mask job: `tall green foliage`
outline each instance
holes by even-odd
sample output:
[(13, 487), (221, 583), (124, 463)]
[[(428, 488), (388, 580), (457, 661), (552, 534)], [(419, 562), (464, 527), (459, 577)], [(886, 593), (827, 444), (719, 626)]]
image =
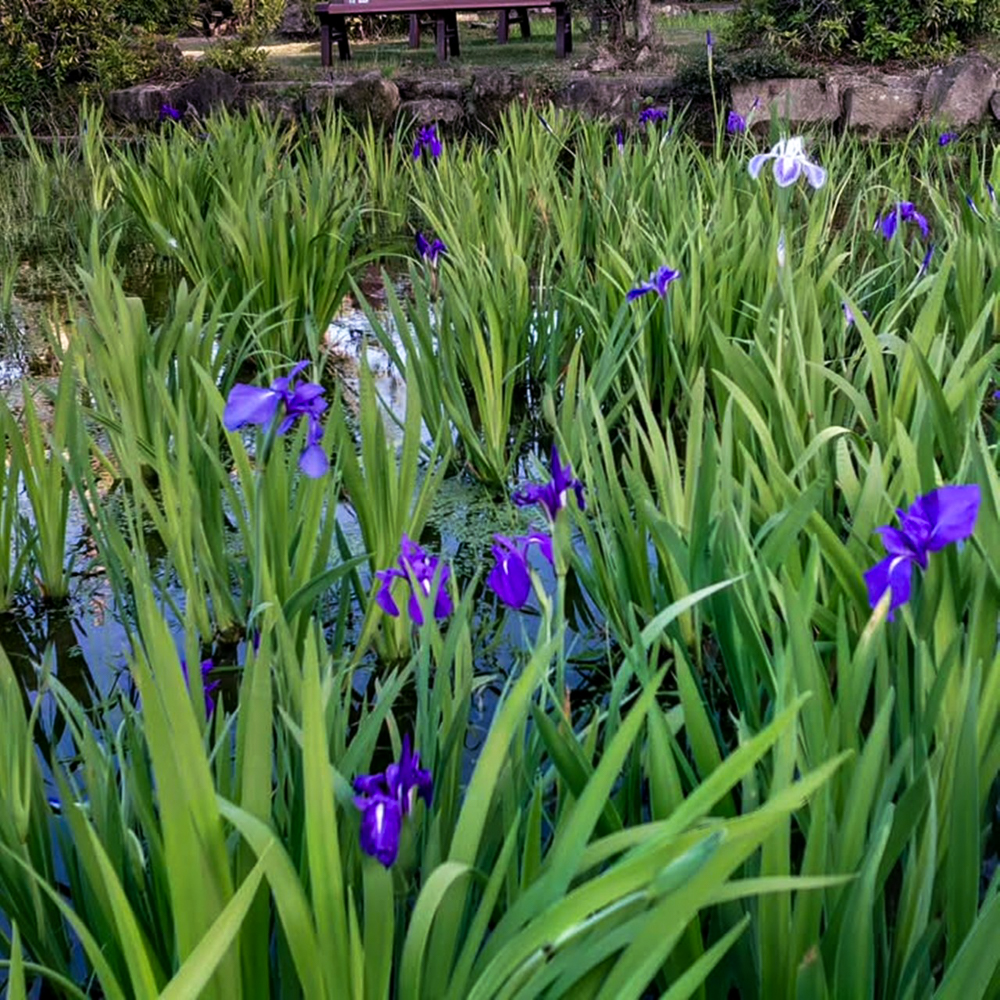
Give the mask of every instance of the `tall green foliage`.
[(871, 62), (880, 63), (892, 58), (919, 58), (947, 54), (977, 35), (1000, 28), (1000, 4), (995, 0), (936, 0), (932, 3), (916, 0), (886, 3), (881, 0), (823, 0), (819, 4), (808, 0), (746, 0), (736, 15), (735, 30), (738, 37), (757, 44), (763, 38), (771, 43), (800, 45), (805, 48), (836, 54), (849, 52)]
[[(14, 997), (40, 975), (64, 995), (431, 998), (642, 997), (851, 998), (992, 1000), (1000, 990), (1000, 879), (983, 856), (995, 852), (1000, 743), (997, 425), (992, 378), (1000, 351), (1000, 225), (978, 145), (963, 159), (919, 136), (888, 149), (842, 140), (823, 151), (827, 185), (781, 192), (746, 173), (753, 135), (704, 148), (656, 126), (614, 148), (601, 125), (553, 112), (511, 112), (491, 146), (459, 142), (423, 162), (329, 120), (309, 146), (299, 133), (253, 118), (209, 121), (207, 144), (176, 128), (137, 151), (89, 155), (91, 236), (79, 274), (80, 310), (49, 427), (33, 409), (5, 417), (11, 489), (24, 482), (40, 525), (32, 550), (37, 578), (66, 585), (64, 505), (72, 487), (128, 616), (129, 668), (138, 699), (88, 714), (43, 658), (28, 705), (0, 656), (0, 906), (14, 931), (0, 942)], [(454, 613), (416, 625), (377, 606), (375, 572), (393, 563), (401, 536), (433, 523), (444, 476), (458, 465), (494, 486), (504, 530), (527, 531), (527, 517), (500, 498), (521, 474), (519, 439), (542, 426), (586, 485), (585, 506), (557, 514), (552, 574), (534, 580), (533, 612), (514, 620), (478, 584), (482, 541), (462, 539), (478, 572), (448, 579)], [(234, 381), (268, 384), (304, 356), (323, 379), (324, 330), (356, 271), (364, 218), (371, 234), (411, 221), (449, 246), (436, 265), (415, 261), (372, 327), (407, 378), (406, 415), (389, 417), (368, 368), (322, 415), (328, 475), (307, 480), (296, 469), (303, 440), (222, 428), (224, 401)], [(870, 606), (862, 573), (883, 555), (877, 530), (915, 497), (944, 484), (977, 484), (983, 498), (975, 532), (964, 545), (932, 552), (902, 607)], [(411, 734), (436, 787), (407, 817), (391, 869), (362, 853), (352, 778), (377, 769)], [(158, 322), (120, 281), (110, 224), (134, 224), (186, 273)], [(516, 661), (476, 755), (465, 754), (495, 618), (517, 638)], [(245, 637), (236, 687), (208, 712), (199, 671), (182, 674), (218, 633)], [(603, 627), (589, 661), (607, 680), (589, 703), (571, 683), (570, 588)], [(916, 226), (886, 241), (873, 220), (904, 199), (928, 213), (938, 251), (930, 260)], [(67, 726), (58, 755), (41, 761), (32, 734), (55, 711)], [(128, 480), (116, 509), (96, 501), (95, 464)], [(664, 296), (626, 293), (663, 263), (682, 272)], [(170, 602), (183, 635), (171, 635), (162, 605)], [(24, 574), (6, 563), (8, 599)], [(337, 516), (358, 524), (357, 552)], [(151, 530), (167, 552), (151, 562)], [(384, 420), (403, 423), (398, 449)], [(16, 534), (9, 505), (0, 530)]]

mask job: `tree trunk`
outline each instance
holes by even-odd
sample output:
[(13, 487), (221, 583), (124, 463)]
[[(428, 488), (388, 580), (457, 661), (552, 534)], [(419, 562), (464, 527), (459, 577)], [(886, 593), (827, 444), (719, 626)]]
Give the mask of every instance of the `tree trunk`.
[(635, 0), (635, 14), (636, 36), (637, 42), (641, 45), (648, 42), (653, 34), (653, 14), (651, 0)]

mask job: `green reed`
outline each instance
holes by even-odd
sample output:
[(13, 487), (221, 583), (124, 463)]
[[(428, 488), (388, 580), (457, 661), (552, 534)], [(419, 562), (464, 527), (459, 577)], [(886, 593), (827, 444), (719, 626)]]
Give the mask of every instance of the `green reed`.
[[(628, 130), (621, 152), (607, 126), (552, 111), (513, 110), (488, 144), (449, 141), (437, 162), (326, 119), (306, 141), (297, 126), (220, 115), (196, 132), (168, 127), (141, 151), (87, 154), (93, 178), (114, 174), (116, 196), (96, 182), (82, 308), (57, 399), (73, 400), (75, 372), (101, 432), (75, 417), (17, 458), (37, 497), (64, 497), (67, 468), (81, 497), (95, 499), (91, 455), (131, 481), (123, 525), (93, 503), (84, 509), (115, 588), (130, 595), (131, 670), (142, 704), (121, 706), (122, 725), (88, 717), (42, 669), (42, 695), (26, 714), (0, 658), (7, 825), (0, 824), (0, 905), (17, 931), (3, 946), (15, 989), (39, 973), (68, 995), (463, 997), (724, 997), (734, 985), (747, 997), (991, 998), (1000, 988), (1000, 876), (983, 879), (1000, 771), (1000, 591), (996, 547), (1000, 501), (994, 400), (1000, 236), (975, 138), (958, 163), (918, 134), (887, 149), (846, 139), (820, 143), (828, 184), (779, 192), (767, 170), (754, 182), (745, 168), (758, 140), (718, 138), (711, 153), (685, 136), (679, 119)], [(373, 573), (393, 563), (404, 531), (417, 539), (453, 455), (500, 494), (537, 423), (558, 441), (586, 486), (586, 509), (560, 517), (558, 599), (536, 587), (537, 612), (512, 627), (525, 638), (469, 777), (464, 748), (480, 678), (481, 618), (500, 606), (454, 579), (455, 614), (417, 629), (376, 609)], [(338, 398), (325, 416), (329, 476), (308, 482), (295, 469), (302, 442), (222, 431), (224, 398), (251, 354), (262, 385), (300, 356), (319, 359), (322, 334), (362, 261), (356, 255), (365, 224), (404, 229), (411, 221), (449, 246), (438, 265), (412, 264), (409, 290), (386, 281), (391, 321), (364, 302), (380, 340), (407, 376), (408, 404), (396, 447), (364, 364), (357, 414)], [(892, 622), (868, 601), (863, 574), (883, 553), (876, 530), (919, 495), (947, 483), (978, 483), (984, 500), (972, 539), (934, 554)], [(361, 853), (351, 781), (413, 733), (436, 791), (408, 819), (392, 869)], [(120, 286), (106, 220), (119, 211), (199, 284), (179, 287), (159, 327)], [(161, 607), (169, 598), (183, 622), (188, 663), (225, 627), (249, 637), (237, 700), (207, 718), (197, 670), (187, 690)], [(570, 645), (562, 597), (565, 559), (574, 583), (598, 614), (606, 645), (593, 657), (608, 684), (591, 705), (563, 684)], [(70, 721), (74, 759), (50, 761), (62, 812), (52, 816), (30, 736), (44, 696)], [(903, 199), (929, 216), (935, 255), (912, 224), (887, 242), (874, 222)], [(627, 291), (663, 263), (682, 271), (666, 295), (627, 300)], [(367, 553), (359, 559), (335, 523), (338, 504), (354, 510)], [(164, 578), (152, 580), (143, 535), (150, 524), (167, 546)], [(54, 835), (71, 871), (68, 890), (54, 881)], [(371, 689), (358, 696), (358, 664), (376, 661)], [(75, 981), (71, 940), (79, 940), (88, 978)], [(968, 188), (985, 218), (963, 207)]]

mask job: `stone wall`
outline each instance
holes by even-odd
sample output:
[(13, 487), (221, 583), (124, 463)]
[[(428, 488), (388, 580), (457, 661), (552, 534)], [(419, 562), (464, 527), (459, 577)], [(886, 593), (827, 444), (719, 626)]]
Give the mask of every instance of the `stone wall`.
[(768, 121), (773, 114), (786, 120), (793, 126), (826, 123), (842, 128), (876, 133), (905, 131), (922, 121), (934, 122), (943, 127), (961, 128), (976, 124), (987, 117), (993, 96), (998, 94), (993, 104), (1000, 108), (997, 67), (981, 55), (972, 52), (936, 69), (887, 74), (873, 70), (833, 69), (821, 79), (779, 79), (751, 81), (734, 85), (732, 89), (733, 109), (745, 117), (752, 114), (754, 121)]
[[(207, 69), (192, 80), (179, 84), (147, 84), (108, 94), (107, 103), (111, 114), (132, 121), (155, 121), (163, 104), (203, 115), (221, 104), (243, 108), (257, 104), (276, 114), (318, 115), (332, 104), (357, 121), (370, 116), (378, 123), (392, 124), (400, 116), (422, 124), (436, 122), (457, 128), (491, 124), (510, 102), (547, 101), (594, 116), (631, 119), (642, 105), (687, 100), (672, 76), (607, 76), (584, 72), (567, 73), (556, 82), (502, 70), (470, 71), (465, 75), (383, 77), (377, 72), (309, 82), (269, 82), (241, 84), (220, 71)], [(872, 70), (833, 68), (821, 78), (756, 80), (732, 86), (732, 109), (755, 122), (767, 121), (775, 114), (795, 126), (821, 123), (873, 133), (906, 131), (922, 120), (957, 129), (973, 125), (1000, 110), (1000, 77), (996, 66), (979, 54), (969, 54), (937, 69), (888, 74)]]

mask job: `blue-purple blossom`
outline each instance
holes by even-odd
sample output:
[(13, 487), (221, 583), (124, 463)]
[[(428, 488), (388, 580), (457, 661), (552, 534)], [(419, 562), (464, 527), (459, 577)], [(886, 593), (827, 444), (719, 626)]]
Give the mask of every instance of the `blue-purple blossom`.
[(987, 180), (986, 185), (991, 203), (995, 204), (997, 200), (995, 190), (991, 183)]
[(621, 129), (616, 130), (616, 137), (615, 139), (617, 148), (620, 153), (623, 153), (625, 148), (625, 141), (623, 133)]
[(355, 796), (354, 804), (362, 813), (360, 829), (360, 846), (365, 853), (376, 858), (386, 869), (392, 866), (398, 853), (402, 824), (402, 812), (398, 802), (386, 794), (377, 792), (369, 796)]
[(311, 478), (321, 478), (328, 471), (328, 460), (321, 444), (323, 432), (318, 418), (327, 408), (322, 385), (309, 382), (296, 382), (296, 376), (310, 364), (304, 360), (293, 368), (289, 375), (276, 379), (268, 389), (239, 383), (232, 387), (224, 409), (223, 423), (227, 430), (234, 431), (246, 425), (272, 426), (281, 410), (282, 418), (276, 433), (282, 437), (304, 416), (309, 422), (306, 445), (299, 459), (299, 467), (304, 474)]
[(774, 160), (773, 171), (776, 182), (780, 187), (790, 187), (804, 174), (809, 184), (815, 189), (822, 187), (826, 179), (826, 170), (808, 159), (804, 150), (804, 141), (800, 136), (786, 139), (781, 139), (769, 152), (758, 154), (751, 158), (748, 167), (750, 175), (756, 180), (766, 160)]
[(169, 104), (162, 104), (159, 112), (158, 121), (162, 123), (164, 120), (180, 121), (184, 113)]
[(529, 567), (529, 554), (531, 545), (537, 545), (540, 551), (550, 564), (554, 563), (551, 537), (545, 533), (535, 532), (526, 536), (512, 538), (496, 534), (492, 551), (496, 563), (487, 579), (487, 584), (505, 604), (515, 609), (523, 608), (531, 592), (531, 581)]
[(746, 131), (747, 125), (747, 120), (741, 115), (734, 110), (730, 110), (728, 114), (726, 128), (729, 134), (741, 133)]
[(934, 252), (934, 245), (930, 244), (925, 254), (918, 272), (918, 277), (926, 273), (931, 262)]
[(650, 274), (649, 282), (641, 282), (627, 292), (627, 300), (632, 301), (653, 291), (662, 298), (666, 296), (669, 285), (682, 276), (680, 272), (664, 265)]
[(584, 488), (581, 481), (573, 477), (571, 465), (562, 466), (557, 446), (553, 443), (551, 455), (551, 481), (545, 485), (531, 484), (513, 493), (512, 500), (517, 506), (529, 506), (537, 503), (543, 507), (550, 521), (555, 521), (559, 511), (566, 507), (568, 494), (571, 489), (576, 497), (578, 506), (581, 510), (585, 509)]
[(970, 194), (965, 194), (965, 200), (967, 205), (973, 214), (982, 221), (986, 221), (984, 217), (976, 205), (974, 200)]
[(668, 111), (660, 107), (648, 107), (641, 112), (638, 120), (640, 125), (646, 125), (650, 123), (665, 120), (668, 116)]
[(445, 243), (439, 237), (430, 242), (420, 231), (416, 235), (416, 249), (419, 255), (433, 267), (437, 266), (439, 256), (443, 253), (447, 253), (448, 249)]
[(885, 240), (891, 240), (896, 233), (900, 222), (915, 223), (919, 228), (923, 238), (927, 238), (929, 234), (929, 227), (926, 217), (919, 213), (912, 202), (898, 202), (882, 219), (877, 222), (876, 228), (880, 227)]
[(888, 556), (864, 573), (871, 607), (875, 608), (887, 589), (891, 589), (891, 600), (888, 618), (892, 620), (894, 610), (908, 601), (911, 594), (913, 565), (925, 571), (928, 564), (928, 554), (969, 537), (973, 532), (981, 500), (980, 486), (974, 484), (963, 486), (945, 486), (917, 498), (907, 511), (897, 510), (900, 525), (898, 529), (887, 525), (879, 528)]
[(959, 138), (959, 134), (954, 132), (946, 131), (939, 136), (938, 143), (939, 147), (946, 147)]
[[(844, 300), (842, 303), (842, 307), (848, 328), (856, 323), (856, 317), (848, 303)], [(867, 319), (869, 315), (868, 311), (863, 311), (862, 314)]]
[(353, 802), (362, 813), (360, 832), (360, 844), (363, 851), (374, 857), (387, 868), (393, 864), (398, 853), (403, 818), (412, 811), (417, 796), (422, 797), (429, 808), (433, 794), (433, 779), (430, 771), (420, 768), (419, 753), (412, 751), (408, 733), (404, 738), (399, 761), (390, 764), (384, 773), (356, 776), (353, 785), (356, 795)]
[(429, 770), (420, 768), (419, 752), (412, 751), (409, 734), (404, 736), (399, 761), (389, 765), (385, 772), (385, 782), (390, 795), (394, 796), (401, 805), (403, 815), (409, 815), (418, 796), (430, 807), (433, 795), (433, 779)]
[(711, 30), (706, 30), (706, 46), (709, 56), (711, 56), (713, 51), (714, 45), (714, 39)]
[[(217, 680), (209, 682), (208, 676), (214, 668), (212, 659), (207, 659), (201, 662), (200, 666), (205, 704), (205, 711), (206, 717), (210, 717), (214, 712), (215, 702), (212, 694), (221, 686), (221, 681)], [(186, 660), (181, 658), (181, 668), (186, 685), (190, 685)]]
[(376, 596), (377, 603), (390, 616), (399, 617), (400, 611), (391, 591), (393, 580), (398, 579), (406, 581), (411, 591), (408, 606), (410, 619), (419, 625), (423, 625), (423, 614), (418, 592), (426, 599), (433, 595), (434, 617), (441, 620), (452, 613), (453, 607), (452, 601), (445, 585), (450, 575), (450, 568), (435, 556), (431, 556), (404, 534), (401, 543), (400, 556), (397, 565), (384, 570), (377, 571), (376, 576), (382, 585)]
[(422, 153), (426, 150), (434, 160), (442, 154), (442, 143), (437, 134), (436, 125), (429, 125), (419, 129), (416, 139), (413, 152), (413, 160), (420, 160)]

